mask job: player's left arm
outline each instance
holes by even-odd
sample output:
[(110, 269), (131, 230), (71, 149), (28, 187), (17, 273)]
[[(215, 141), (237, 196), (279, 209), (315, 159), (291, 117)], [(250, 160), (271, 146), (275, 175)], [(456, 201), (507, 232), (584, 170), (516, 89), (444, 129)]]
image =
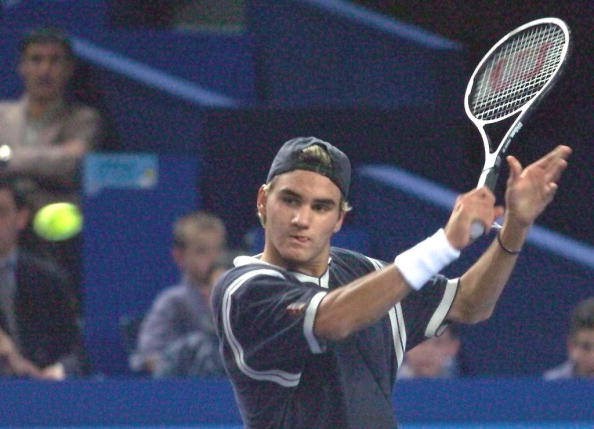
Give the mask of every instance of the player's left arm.
[(571, 151), (569, 147), (561, 145), (525, 169), (515, 157), (511, 156), (507, 158), (510, 173), (507, 183), (505, 198), (506, 205), (505, 220), (500, 235), (477, 261), (461, 278), (458, 292), (447, 317), (447, 320), (464, 323), (477, 323), (490, 317), (517, 261), (518, 251), (522, 248), (529, 230), (535, 220), (544, 210), (553, 199), (558, 187), (557, 183), (566, 167)]

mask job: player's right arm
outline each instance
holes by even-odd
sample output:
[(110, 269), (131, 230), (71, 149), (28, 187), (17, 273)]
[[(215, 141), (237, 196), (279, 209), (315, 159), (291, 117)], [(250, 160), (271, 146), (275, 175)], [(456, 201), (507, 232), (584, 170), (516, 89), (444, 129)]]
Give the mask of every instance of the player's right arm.
[(473, 222), (477, 219), (488, 228), (498, 216), (502, 215), (503, 209), (494, 205), (495, 199), (492, 193), (486, 188), (479, 188), (462, 195), (457, 200), (448, 222), (442, 233), (438, 233), (397, 257), (395, 264), (391, 264), (379, 271), (371, 273), (331, 292), (321, 301), (315, 320), (315, 332), (319, 337), (332, 340), (340, 340), (370, 325), (385, 315), (394, 305), (403, 300), (411, 290), (421, 288), (429, 279), (457, 257), (460, 250), (470, 244), (470, 229)]

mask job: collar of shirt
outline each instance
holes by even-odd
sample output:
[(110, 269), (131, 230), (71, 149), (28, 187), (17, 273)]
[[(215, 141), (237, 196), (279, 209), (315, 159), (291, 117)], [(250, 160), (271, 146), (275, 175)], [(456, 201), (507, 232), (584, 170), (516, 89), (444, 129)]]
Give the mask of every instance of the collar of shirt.
[(251, 264), (259, 264), (276, 267), (277, 268), (288, 272), (297, 278), (300, 282), (304, 283), (307, 282), (316, 284), (319, 286), (327, 289), (329, 286), (329, 267), (332, 260), (330, 256), (328, 262), (328, 267), (322, 276), (318, 277), (312, 276), (295, 271), (287, 270), (270, 263), (260, 260), (261, 254), (253, 256), (239, 256), (235, 258), (233, 262), (235, 267)]

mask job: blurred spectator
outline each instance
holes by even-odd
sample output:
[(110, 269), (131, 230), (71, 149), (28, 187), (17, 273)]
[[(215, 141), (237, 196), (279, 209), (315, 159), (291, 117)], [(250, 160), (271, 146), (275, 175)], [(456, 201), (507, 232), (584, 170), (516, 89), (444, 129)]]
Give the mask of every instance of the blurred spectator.
[(449, 325), (447, 329), (439, 336), (430, 338), (422, 342), (406, 353), (404, 362), (398, 373), (398, 379), (423, 378), (453, 378), (459, 376), (459, 366), (458, 358), (461, 344), (456, 325)]
[[(16, 177), (26, 183), (34, 212), (48, 203), (60, 201), (78, 202), (79, 196), (79, 166), (84, 155), (98, 144), (101, 135), (102, 123), (98, 111), (90, 107), (70, 101), (65, 93), (75, 69), (75, 59), (70, 40), (61, 30), (52, 28), (39, 28), (25, 35), (20, 44), (20, 57), (18, 71), (24, 83), (24, 92), (20, 99), (0, 102), (0, 145), (7, 161), (0, 171), (0, 177)], [(77, 239), (60, 243), (47, 242), (26, 231), (22, 240), (23, 247), (52, 258), (70, 272), (75, 284), (79, 284), (80, 268), (79, 245)]]
[(66, 89), (75, 69), (75, 60), (70, 40), (59, 29), (43, 28), (28, 33), (23, 39), (20, 46), (20, 59), (18, 71), (23, 80), (25, 91), (19, 100), (0, 102), (0, 145), (11, 147), (11, 160), (1, 172), (2, 176), (19, 176), (30, 180), (33, 191), (33, 204), (36, 209), (50, 202), (78, 200), (78, 168), (82, 157), (96, 146), (100, 138), (101, 124), (99, 113), (93, 108), (67, 100)]
[(12, 181), (7, 179), (0, 179), (0, 357), (0, 373), (6, 375), (29, 376), (54, 379), (62, 379), (70, 375), (80, 375), (83, 370), (82, 349), (78, 324), (74, 309), (74, 301), (66, 277), (58, 268), (48, 261), (29, 254), (19, 249), (17, 245), (19, 234), (26, 226), (29, 216), (29, 210), (23, 196)]
[[(199, 331), (206, 337), (214, 333), (212, 314), (209, 303), (212, 286), (209, 277), (214, 264), (222, 256), (225, 249), (226, 230), (222, 221), (215, 215), (204, 212), (194, 212), (178, 219), (173, 226), (174, 244), (172, 255), (182, 275), (181, 282), (162, 291), (156, 299), (141, 325), (136, 349), (131, 358), (131, 368), (136, 371), (144, 371), (155, 375), (162, 362), (164, 352), (170, 347), (183, 347), (188, 335), (194, 335)], [(203, 342), (204, 338), (194, 339), (190, 341)]]
[(543, 378), (550, 380), (585, 377), (594, 377), (594, 296), (580, 302), (571, 313), (569, 327), (569, 335), (567, 341), (567, 349), (568, 359), (560, 365), (545, 372)]
[[(188, 334), (173, 343), (166, 348), (154, 373), (156, 377), (207, 376), (224, 374), (224, 369), (219, 351), (219, 341), (213, 323), (203, 323), (199, 330)], [(231, 252), (225, 252), (213, 265), (208, 276), (208, 284), (212, 287), (225, 272), (233, 267), (233, 258), (239, 254)]]

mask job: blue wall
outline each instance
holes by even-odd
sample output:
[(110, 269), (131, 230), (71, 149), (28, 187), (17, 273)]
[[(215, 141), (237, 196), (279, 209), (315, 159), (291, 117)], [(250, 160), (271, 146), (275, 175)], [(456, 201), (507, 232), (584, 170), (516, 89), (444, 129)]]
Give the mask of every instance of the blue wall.
[[(214, 425), (241, 425), (231, 386), (224, 380), (206, 380), (194, 379), (161, 381), (132, 379), (122, 380), (109, 379), (84, 381), (74, 380), (58, 383), (5, 380), (0, 382), (0, 426), (20, 427), (31, 426), (148, 426), (152, 427)], [(565, 429), (575, 427), (573, 424), (594, 425), (594, 408), (592, 404), (593, 382), (573, 380), (558, 382), (547, 382), (531, 379), (478, 379), (474, 380), (415, 380), (398, 382), (393, 399), (399, 421), (405, 424), (451, 424), (454, 428), (473, 423), (483, 427), (490, 423), (497, 427), (513, 423), (528, 425), (533, 424), (555, 423)]]
[[(368, 11), (349, 2), (326, 0), (293, 1), (289, 0), (254, 0), (248, 2), (249, 25), (255, 40), (255, 55), (258, 74), (257, 78), (262, 98), (271, 104), (295, 107), (333, 106), (338, 107), (390, 107), (421, 104), (449, 99), (452, 94), (463, 94), (460, 82), (464, 53), (461, 45)], [(449, 64), (448, 71), (443, 73), (446, 60)]]
[(172, 224), (176, 218), (200, 207), (201, 203), (195, 190), (198, 177), (198, 161), (194, 158), (166, 155), (158, 156), (148, 153), (131, 153), (127, 154), (93, 154), (86, 157), (84, 169), (84, 184), (83, 207), (85, 218), (83, 254), (84, 268), (84, 306), (85, 326), (84, 331), (87, 349), (94, 372), (101, 374), (129, 374), (125, 337), (120, 323), (123, 317), (138, 317), (143, 315), (159, 291), (179, 280), (179, 275), (171, 257), (172, 237)]

